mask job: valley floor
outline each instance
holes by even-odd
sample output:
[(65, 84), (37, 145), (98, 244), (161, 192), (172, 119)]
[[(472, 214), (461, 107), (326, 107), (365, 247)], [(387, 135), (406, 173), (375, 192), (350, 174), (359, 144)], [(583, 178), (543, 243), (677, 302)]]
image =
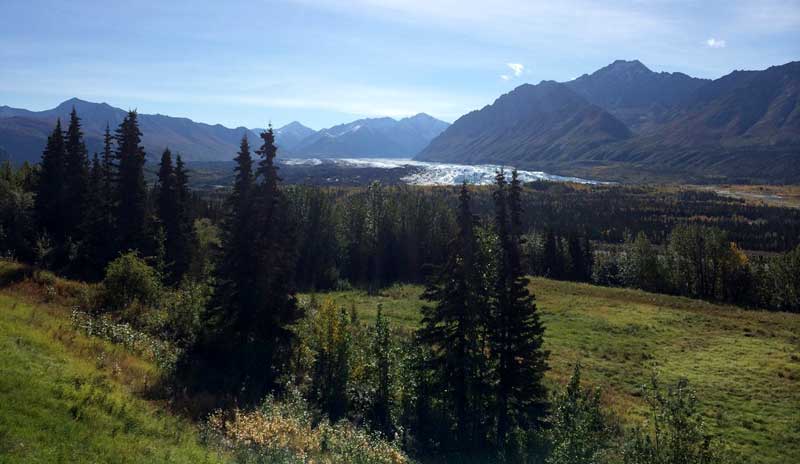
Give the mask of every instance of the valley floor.
[[(635, 290), (611, 288), (534, 278), (529, 286), (535, 295), (546, 326), (545, 343), (550, 353), (550, 385), (565, 384), (576, 362), (581, 362), (584, 379), (604, 391), (603, 400), (626, 422), (641, 421), (645, 410), (640, 394), (641, 388), (656, 371), (665, 384), (684, 376), (695, 389), (700, 400), (710, 429), (747, 458), (745, 462), (778, 464), (789, 462), (800, 454), (800, 315), (746, 310), (678, 297), (653, 294)], [(352, 303), (363, 320), (373, 320), (378, 303), (396, 326), (410, 329), (418, 325), (421, 288), (416, 286), (394, 286), (373, 297), (359, 291), (330, 293), (336, 302), (349, 307)]]

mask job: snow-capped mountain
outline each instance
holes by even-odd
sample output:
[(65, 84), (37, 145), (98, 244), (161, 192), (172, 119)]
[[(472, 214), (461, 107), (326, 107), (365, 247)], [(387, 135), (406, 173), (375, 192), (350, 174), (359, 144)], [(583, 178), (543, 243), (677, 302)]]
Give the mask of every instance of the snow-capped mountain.
[(394, 157), (411, 157), (421, 151), (434, 138), (447, 128), (449, 124), (422, 113), (399, 121), (392, 118), (379, 118), (363, 119), (321, 130), (307, 137), (292, 148), (293, 155), (304, 156)]

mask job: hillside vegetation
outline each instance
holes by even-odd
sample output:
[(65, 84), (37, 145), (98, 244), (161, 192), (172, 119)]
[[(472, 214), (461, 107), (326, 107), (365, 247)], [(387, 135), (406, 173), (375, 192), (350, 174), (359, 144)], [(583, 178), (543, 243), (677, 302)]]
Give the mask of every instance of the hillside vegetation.
[[(710, 428), (752, 463), (783, 463), (800, 452), (800, 334), (800, 315), (744, 310), (678, 297), (659, 295), (635, 290), (604, 287), (534, 278), (529, 288), (535, 295), (546, 327), (545, 346), (550, 352), (550, 371), (547, 378), (551, 386), (566, 383), (575, 362), (581, 362), (585, 381), (604, 390), (603, 400), (627, 422), (632, 423), (644, 418), (645, 406), (639, 393), (655, 370), (664, 380), (673, 381), (680, 377), (686, 377), (696, 390)], [(362, 320), (373, 320), (379, 303), (394, 324), (409, 329), (415, 328), (420, 320), (421, 286), (394, 286), (373, 297), (362, 291), (337, 292), (330, 295), (345, 308), (353, 304)]]
[(72, 328), (66, 296), (80, 289), (79, 285), (59, 280), (41, 286), (33, 281), (24, 281), (10, 288), (6, 285), (8, 274), (20, 271), (16, 265), (0, 261), (0, 347), (0, 462), (93, 462), (142, 463), (165, 462), (206, 463), (225, 462), (222, 456), (202, 446), (195, 426), (168, 413), (162, 406), (141, 399), (141, 393), (157, 379), (158, 371), (153, 364), (117, 346), (97, 338), (81, 335)]
[[(670, 383), (679, 377), (688, 378), (699, 396), (710, 429), (744, 456), (749, 463), (782, 463), (800, 451), (797, 438), (800, 428), (800, 316), (783, 313), (749, 311), (692, 300), (625, 289), (608, 288), (536, 278), (531, 283), (547, 329), (544, 343), (551, 353), (548, 382), (552, 387), (566, 383), (575, 362), (582, 362), (585, 381), (603, 389), (603, 402), (629, 424), (645, 419), (646, 409), (639, 392), (655, 370)], [(140, 398), (148, 385), (155, 382), (159, 373), (152, 363), (104, 340), (83, 336), (72, 329), (68, 301), (81, 291), (81, 285), (59, 279), (48, 282), (48, 276), (30, 277), (10, 286), (8, 276), (20, 270), (16, 265), (0, 261), (0, 347), (0, 457), (7, 462), (47, 462), (69, 460), (101, 462), (222, 462), (225, 457), (201, 445), (196, 426), (171, 415), (158, 405)], [(398, 284), (372, 296), (360, 290), (328, 293), (341, 307), (354, 307), (362, 321), (372, 323), (379, 304), (393, 325), (408, 333), (419, 325), (422, 287)]]

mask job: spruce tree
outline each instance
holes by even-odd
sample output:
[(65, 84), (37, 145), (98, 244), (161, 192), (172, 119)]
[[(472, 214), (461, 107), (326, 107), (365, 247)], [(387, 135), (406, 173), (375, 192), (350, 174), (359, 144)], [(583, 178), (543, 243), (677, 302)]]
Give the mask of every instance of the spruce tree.
[(178, 283), (190, 266), (191, 256), (194, 240), (192, 213), (190, 207), (189, 175), (181, 156), (177, 154), (174, 172), (175, 208), (175, 235), (171, 245), (172, 277)]
[[(236, 174), (232, 191), (226, 202), (227, 213), (222, 226), (222, 257), (217, 267), (215, 299), (215, 307), (223, 309), (219, 323), (225, 320), (232, 322), (241, 309), (253, 303), (254, 280), (255, 268), (253, 257), (254, 247), (252, 241), (254, 230), (254, 210), (253, 205), (254, 183), (253, 162), (246, 134), (242, 138), (239, 151), (235, 159), (236, 165), (234, 169)], [(223, 316), (230, 312), (231, 317)]]
[(109, 207), (109, 215), (113, 212), (111, 210), (114, 204), (113, 198), (115, 190), (118, 173), (118, 166), (115, 160), (115, 154), (112, 145), (114, 139), (111, 133), (108, 123), (105, 129), (103, 138), (104, 142), (103, 151), (101, 162), (102, 174), (102, 193)]
[(542, 275), (552, 279), (559, 279), (563, 276), (561, 272), (562, 266), (562, 260), (558, 243), (560, 240), (551, 229), (548, 229), (545, 234), (542, 258)]
[(256, 286), (259, 302), (251, 318), (258, 338), (262, 339), (265, 358), (270, 360), (272, 368), (263, 371), (266, 375), (263, 379), (266, 385), (272, 386), (288, 361), (295, 336), (291, 328), (301, 315), (296, 299), (293, 283), (295, 259), (294, 232), (288, 213), (288, 203), (283, 193), (279, 188), (280, 179), (274, 161), (277, 154), (273, 130), (271, 126), (260, 135), (263, 142), (257, 153), (260, 158), (256, 175), (258, 182), (255, 191), (255, 230), (256, 244), (254, 255), (256, 259)]
[(138, 126), (136, 111), (130, 111), (116, 131), (115, 138), (117, 144), (116, 155), (119, 165), (116, 194), (117, 209), (116, 220), (119, 242), (119, 250), (138, 250), (143, 251), (147, 249), (146, 196), (146, 188), (143, 169), (145, 161), (145, 153), (141, 143), (141, 133)]
[(103, 165), (95, 152), (89, 173), (89, 181), (82, 229), (85, 233), (85, 237), (82, 243), (82, 266), (81, 273), (85, 278), (96, 279), (100, 278), (107, 263), (109, 240), (110, 236), (105, 233), (106, 218), (105, 203), (103, 196)]
[(74, 107), (71, 112), (69, 125), (65, 135), (65, 169), (66, 197), (64, 214), (66, 218), (65, 233), (74, 240), (79, 240), (83, 238), (82, 226), (86, 223), (85, 212), (87, 208), (87, 196), (89, 192), (89, 168), (88, 153), (83, 138), (83, 134), (81, 130), (80, 120)]
[(252, 162), (247, 141), (243, 139), (237, 161), (234, 189), (229, 201), (230, 212), (225, 221), (223, 235), (223, 257), (217, 272), (217, 287), (207, 320), (207, 332), (193, 349), (189, 350), (182, 364), (185, 373), (195, 376), (194, 382), (204, 389), (232, 394), (241, 403), (257, 403), (268, 392), (276, 388), (289, 360), (294, 336), (291, 325), (301, 316), (292, 285), (294, 262), (292, 227), (288, 219), (286, 201), (278, 185), (279, 179), (274, 162), (276, 150), (272, 128), (262, 133), (263, 145), (257, 152), (261, 157), (256, 178), (252, 172)]
[(476, 267), (476, 240), (474, 232), (476, 218), (471, 212), (469, 191), (465, 182), (461, 187), (457, 217), (458, 232), (450, 244), (449, 259), (431, 280), (423, 295), (423, 299), (437, 303), (432, 307), (424, 307), (422, 325), (419, 333), (419, 340), (431, 349), (431, 364), (437, 384), (433, 388), (441, 394), (445, 411), (453, 411), (452, 421), (455, 434), (453, 442), (460, 449), (476, 444), (473, 432), (480, 415), (481, 402), (477, 393), (481, 391), (480, 346), (478, 342), (480, 318), (486, 304), (480, 280)]
[(156, 212), (164, 237), (164, 260), (169, 280), (174, 282), (172, 270), (175, 262), (176, 244), (178, 237), (178, 196), (176, 188), (176, 178), (170, 151), (167, 147), (162, 154), (157, 175), (157, 181), (154, 187), (156, 203)]
[(59, 118), (53, 131), (49, 137), (41, 159), (39, 180), (35, 204), (36, 215), (40, 226), (44, 232), (59, 241), (64, 240), (66, 233), (66, 204), (67, 198), (65, 181), (66, 169), (66, 152), (61, 123)]
[(523, 272), (519, 242), (519, 225), (522, 209), (518, 191), (519, 185), (515, 186), (516, 176), (512, 177), (512, 187), (508, 187), (503, 170), (496, 175), (496, 188), (493, 194), (495, 206), (494, 228), (501, 248), (498, 253), (491, 316), (491, 329), (488, 333), (490, 350), (493, 361), (495, 387), (494, 391), (498, 445), (505, 446), (508, 435), (515, 427), (529, 429), (537, 427), (546, 413), (546, 391), (543, 384), (543, 377), (547, 368), (547, 352), (542, 348), (544, 328), (540, 321), (534, 298), (527, 289), (528, 280)]
[(167, 147), (162, 154), (157, 175), (157, 182), (155, 186), (155, 190), (157, 213), (161, 221), (169, 231), (169, 224), (175, 217), (177, 205), (177, 198), (175, 186), (175, 174), (170, 150)]
[[(251, 153), (246, 135), (243, 135), (239, 151), (235, 159), (236, 165), (234, 169), (236, 174), (232, 191), (226, 202), (226, 214), (222, 226), (222, 256), (216, 268), (216, 289), (212, 306), (214, 310), (211, 314), (215, 319), (211, 322), (217, 327), (218, 332), (230, 331), (237, 332), (244, 329), (236, 320), (243, 309), (254, 303), (254, 284), (255, 264), (253, 258), (254, 247), (252, 241), (254, 231), (253, 202), (254, 178)], [(225, 324), (231, 327), (224, 328)]]

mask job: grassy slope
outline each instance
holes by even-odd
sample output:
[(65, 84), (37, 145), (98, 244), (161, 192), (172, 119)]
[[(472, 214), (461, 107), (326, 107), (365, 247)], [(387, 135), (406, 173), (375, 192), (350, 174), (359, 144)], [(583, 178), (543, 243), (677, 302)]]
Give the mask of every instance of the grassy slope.
[[(747, 463), (786, 463), (800, 455), (800, 315), (748, 311), (683, 298), (652, 294), (635, 290), (606, 288), (537, 278), (531, 284), (547, 328), (546, 346), (551, 351), (549, 381), (565, 383), (576, 360), (582, 362), (585, 380), (604, 389), (606, 402), (625, 419), (641, 419), (644, 410), (638, 391), (656, 369), (666, 382), (680, 377), (688, 378), (697, 391), (711, 429), (747, 457)], [(419, 287), (398, 285), (377, 296), (369, 296), (362, 292), (338, 292), (330, 295), (347, 307), (353, 303), (363, 320), (373, 320), (378, 302), (396, 325), (413, 328), (419, 321)]]
[(158, 374), (153, 366), (113, 345), (97, 339), (84, 337), (72, 330), (67, 309), (60, 305), (40, 303), (30, 293), (5, 289), (0, 292), (0, 462), (143, 462), (180, 462), (193, 463), (218, 462), (221, 458), (200, 445), (196, 431), (192, 425), (135, 396), (133, 391), (143, 389)]

